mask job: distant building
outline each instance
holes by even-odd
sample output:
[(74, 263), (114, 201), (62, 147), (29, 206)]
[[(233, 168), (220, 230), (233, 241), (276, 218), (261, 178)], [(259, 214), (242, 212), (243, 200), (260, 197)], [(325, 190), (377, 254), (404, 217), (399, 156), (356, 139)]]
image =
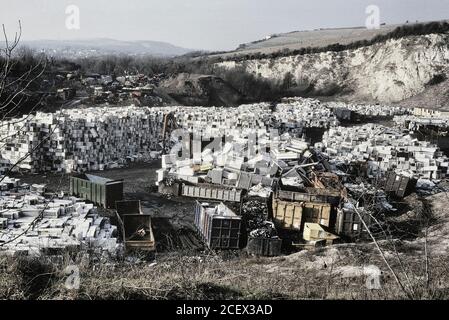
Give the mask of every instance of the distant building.
[(57, 90), (57, 96), (64, 101), (67, 100), (73, 99), (76, 95), (76, 89), (74, 88), (63, 88)]
[(437, 110), (428, 109), (420, 107), (415, 107), (413, 111), (413, 115), (417, 116), (426, 117), (433, 117), (433, 116), (437, 117), (441, 115), (441, 112)]

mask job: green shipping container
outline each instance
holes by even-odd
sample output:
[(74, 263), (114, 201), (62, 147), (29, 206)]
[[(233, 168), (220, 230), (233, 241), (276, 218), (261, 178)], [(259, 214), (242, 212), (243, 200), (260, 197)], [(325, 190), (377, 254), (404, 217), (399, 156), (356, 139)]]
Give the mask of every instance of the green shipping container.
[(123, 180), (114, 180), (88, 174), (82, 174), (84, 175), (72, 176), (70, 178), (70, 194), (72, 195), (92, 202), (96, 205), (106, 208), (111, 209), (115, 208), (115, 202), (123, 199)]

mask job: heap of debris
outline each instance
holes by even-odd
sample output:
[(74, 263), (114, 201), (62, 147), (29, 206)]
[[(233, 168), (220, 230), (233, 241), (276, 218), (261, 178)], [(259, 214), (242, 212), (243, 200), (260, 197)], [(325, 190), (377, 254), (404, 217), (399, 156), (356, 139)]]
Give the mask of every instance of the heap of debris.
[(393, 120), (398, 126), (403, 127), (409, 130), (417, 131), (424, 127), (432, 127), (436, 128), (445, 129), (449, 128), (449, 119), (448, 115), (435, 117), (436, 116), (422, 117), (411, 115), (405, 115), (401, 116), (395, 116)]
[(241, 214), (245, 219), (247, 223), (247, 230), (252, 231), (260, 228), (264, 228), (268, 219), (268, 208), (266, 204), (266, 201), (262, 201), (257, 199), (250, 199), (244, 202), (241, 207)]
[[(304, 140), (292, 137), (287, 132), (279, 137), (275, 137), (277, 148), (272, 148), (268, 154), (257, 154), (251, 158), (239, 158), (232, 148), (225, 148), (214, 151), (205, 148), (196, 159), (194, 153), (192, 158), (172, 161), (172, 155), (162, 155), (162, 167), (158, 172), (158, 187), (179, 184), (181, 192), (174, 194), (203, 199), (227, 201), (234, 201), (240, 203), (240, 214), (245, 220), (249, 246), (256, 251), (262, 247), (278, 246), (281, 239), (299, 246), (305, 245), (310, 246), (337, 241), (340, 236), (350, 238), (358, 236), (363, 232), (364, 227), (355, 210), (343, 210), (344, 205), (350, 198), (338, 175), (332, 172), (330, 164)], [(326, 229), (327, 235), (333, 235), (324, 242), (318, 239), (308, 240), (304, 236), (306, 223), (318, 224)], [(240, 145), (238, 150), (249, 148), (249, 138), (240, 136), (236, 139)], [(292, 238), (278, 235), (278, 230), (292, 231)], [(307, 232), (312, 229), (317, 227), (311, 225)], [(270, 251), (271, 256), (276, 251)]]
[[(245, 190), (251, 195), (265, 198), (269, 197), (278, 177), (280, 171), (287, 172), (284, 177), (289, 180), (293, 175), (290, 170), (297, 166), (310, 166), (312, 154), (308, 150), (308, 145), (304, 140), (292, 138), (287, 133), (279, 139), (280, 148), (271, 149), (269, 153), (259, 152), (246, 162), (242, 151), (250, 150), (252, 141), (250, 136), (239, 136), (234, 143), (229, 142), (217, 150), (207, 148), (200, 153), (194, 154), (192, 158), (181, 160), (173, 160), (174, 155), (162, 155), (162, 168), (158, 170), (158, 185), (163, 185), (171, 181), (176, 180), (186, 184), (194, 184), (207, 183), (211, 185), (224, 186), (231, 189)], [(270, 143), (268, 134), (259, 137), (258, 142), (264, 147)]]
[(410, 110), (406, 108), (395, 106), (383, 105), (355, 104), (340, 102), (328, 102), (324, 103), (328, 108), (335, 109), (344, 109), (366, 117), (390, 117), (404, 115), (409, 114)]
[(66, 249), (78, 250), (85, 249), (93, 250), (97, 254), (115, 258), (122, 248), (117, 239), (117, 227), (111, 224), (109, 218), (100, 216), (93, 204), (89, 204), (74, 197), (53, 196), (49, 197), (44, 194), (45, 189), (43, 186), (35, 185), (20, 184), (20, 180), (3, 177), (0, 201), (0, 254), (13, 255), (39, 256), (43, 254), (59, 254)]
[(333, 111), (322, 104), (319, 100), (295, 97), (291, 98), (284, 98), (281, 103), (276, 105), (274, 115), (276, 119), (283, 127), (287, 127), (295, 123), (300, 123), (302, 127), (328, 128), (330, 127), (337, 126), (339, 122)]
[(427, 141), (421, 141), (399, 130), (373, 124), (368, 124), (358, 127), (348, 128), (342, 127), (332, 128), (324, 135), (322, 143), (315, 144), (315, 147), (326, 153), (333, 163), (342, 163), (347, 164), (355, 162), (366, 162), (368, 171), (367, 175), (373, 177), (381, 175), (384, 171), (392, 170), (399, 174), (415, 178), (438, 179), (447, 176), (448, 172), (449, 160), (439, 149), (438, 147)]
[[(290, 98), (275, 106), (271, 113), (269, 105), (251, 105), (228, 111), (216, 108), (208, 112), (191, 112), (183, 111), (177, 116), (179, 128), (185, 128), (191, 135), (186, 148), (192, 151), (177, 159), (178, 154), (162, 155), (162, 168), (157, 171), (159, 189), (178, 195), (207, 200), (233, 202), (240, 206), (240, 215), (245, 221), (248, 243), (251, 252), (264, 255), (275, 255), (281, 242), (299, 247), (309, 248), (346, 239), (351, 240), (365, 236), (374, 216), (380, 221), (379, 214), (396, 210), (388, 201), (388, 195), (403, 197), (415, 188), (417, 180), (398, 175), (392, 170), (390, 175), (384, 175), (388, 169), (398, 169), (401, 174), (415, 165), (417, 170), (411, 172), (425, 177), (427, 172), (437, 172), (429, 168), (440, 154), (428, 144), (418, 142), (399, 131), (391, 130), (378, 126), (366, 126), (348, 129), (337, 127), (339, 123), (333, 106), (323, 108), (319, 101), (310, 99)], [(301, 135), (306, 127), (329, 128), (324, 141), (313, 149)], [(350, 108), (371, 116), (390, 116), (409, 112), (401, 108), (392, 109), (356, 106)], [(355, 180), (347, 168), (354, 164), (367, 163), (366, 174)], [(195, 133), (215, 139), (216, 144), (211, 147), (195, 140)], [(371, 184), (381, 171), (386, 178), (378, 185)], [(269, 130), (273, 128), (278, 129), (278, 135), (272, 135)], [(405, 161), (406, 157), (411, 166), (398, 166)], [(228, 132), (232, 140), (225, 139)], [(347, 165), (343, 171), (341, 164)]]

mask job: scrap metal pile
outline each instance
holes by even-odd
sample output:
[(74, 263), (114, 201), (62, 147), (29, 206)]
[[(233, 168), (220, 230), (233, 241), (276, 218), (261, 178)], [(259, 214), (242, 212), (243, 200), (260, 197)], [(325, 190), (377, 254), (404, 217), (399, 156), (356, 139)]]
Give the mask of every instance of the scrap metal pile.
[[(279, 148), (273, 149), (268, 153), (259, 152), (246, 162), (245, 157), (251, 147), (251, 141), (249, 137), (240, 137), (233, 143), (229, 142), (215, 150), (208, 148), (190, 158), (183, 160), (174, 160), (174, 154), (162, 155), (162, 168), (157, 171), (158, 175), (157, 185), (161, 184), (167, 179), (173, 179), (195, 184), (206, 183), (244, 190), (251, 192), (262, 197), (269, 197), (280, 169), (287, 171), (285, 178), (290, 180), (298, 178), (292, 173), (288, 174), (293, 167), (303, 162), (309, 162), (312, 156), (308, 149), (308, 145), (303, 139), (291, 138), (287, 133), (279, 138)], [(259, 137), (259, 142), (264, 148), (269, 142), (268, 137)]]
[[(351, 211), (347, 205), (344, 211), (344, 203), (352, 201), (338, 175), (333, 172), (327, 160), (303, 139), (292, 137), (290, 133), (285, 133), (271, 141), (267, 135), (257, 141), (264, 145), (276, 146), (265, 153), (261, 152), (251, 157), (244, 157), (236, 152), (251, 149), (251, 140), (245, 136), (239, 136), (234, 144), (225, 144), (213, 149), (205, 148), (200, 152), (185, 159), (175, 160), (172, 154), (162, 156), (162, 168), (158, 170), (158, 184), (161, 191), (168, 184), (172, 185), (176, 183), (180, 186), (173, 194), (208, 200), (235, 201), (239, 203), (241, 216), (245, 219), (246, 231), (251, 248), (258, 252), (261, 247), (278, 245), (280, 238), (276, 229), (290, 231), (295, 245), (307, 245), (312, 247), (335, 241), (341, 236), (350, 238), (358, 235), (365, 229), (355, 210), (363, 212), (363, 203), (356, 203)], [(310, 235), (312, 230), (322, 230), (318, 228), (325, 228), (326, 232), (320, 233), (326, 237), (322, 239)], [(306, 223), (309, 223), (307, 230), (306, 239), (304, 234)], [(272, 249), (269, 254), (273, 255), (277, 250)], [(222, 197), (226, 193), (233, 196)], [(238, 198), (234, 195), (240, 191)], [(288, 238), (283, 234), (283, 240)]]
[(68, 248), (78, 250), (83, 248), (91, 250), (99, 255), (103, 254), (108, 257), (115, 257), (122, 247), (117, 240), (117, 227), (110, 223), (109, 218), (100, 216), (93, 204), (89, 204), (74, 197), (53, 196), (49, 198), (43, 192), (45, 186), (21, 184), (18, 179), (5, 177), (1, 183), (0, 210), (0, 255), (14, 255), (39, 256), (43, 254), (59, 253)]
[[(189, 122), (179, 121), (179, 127), (186, 129), (191, 133), (187, 143), (189, 152), (179, 159), (170, 154), (162, 155), (162, 168), (158, 170), (157, 184), (160, 190), (166, 190), (166, 185), (177, 187), (171, 189), (173, 194), (202, 199), (237, 202), (247, 227), (248, 247), (256, 239), (266, 239), (257, 244), (256, 248), (270, 246), (271, 240), (287, 239), (297, 246), (311, 247), (332, 243), (341, 239), (353, 239), (365, 236), (373, 217), (380, 214), (397, 210), (388, 202), (390, 196), (402, 198), (415, 190), (417, 178), (433, 180), (446, 176), (449, 162), (436, 145), (427, 142), (419, 141), (401, 130), (372, 124), (347, 128), (340, 126), (333, 109), (344, 108), (371, 117), (388, 117), (409, 113), (407, 109), (376, 106), (347, 105), (339, 103), (322, 103), (312, 99), (290, 98), (271, 108), (268, 104), (243, 106), (229, 111), (216, 109), (193, 116), (184, 115)], [(302, 136), (306, 127), (328, 128), (322, 142), (312, 147)], [(215, 139), (216, 143), (208, 146), (195, 140), (195, 135)], [(266, 199), (264, 209), (259, 208), (253, 198)], [(349, 170), (353, 166), (364, 172), (360, 175)], [(273, 135), (271, 129), (276, 129), (279, 135)], [(258, 121), (257, 114), (261, 115), (264, 121)], [(225, 139), (228, 132), (233, 139)]]

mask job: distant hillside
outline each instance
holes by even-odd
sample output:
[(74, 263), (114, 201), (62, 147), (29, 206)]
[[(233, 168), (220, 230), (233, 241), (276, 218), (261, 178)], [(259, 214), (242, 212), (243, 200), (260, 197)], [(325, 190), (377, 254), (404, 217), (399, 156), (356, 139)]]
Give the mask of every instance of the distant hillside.
[(423, 23), (409, 23), (401, 24), (381, 25), (380, 29), (375, 29), (371, 30), (364, 27), (332, 28), (303, 31), (296, 31), (285, 33), (269, 35), (266, 39), (258, 40), (249, 43), (241, 44), (236, 50), (223, 53), (208, 55), (211, 57), (217, 57), (225, 59), (247, 55), (261, 54), (266, 55), (285, 51), (292, 51), (309, 48), (322, 48), (337, 44), (345, 46), (358, 42), (371, 41), (377, 37), (381, 37), (393, 32), (397, 27), (405, 27), (410, 28), (419, 25)]
[(68, 57), (72, 58), (97, 56), (107, 54), (147, 55), (160, 56), (166, 56), (170, 57), (183, 55), (192, 51), (192, 50), (176, 46), (169, 43), (156, 41), (125, 41), (101, 38), (103, 39), (75, 40), (46, 40), (22, 41), (21, 44), (38, 51), (43, 51), (51, 55), (61, 57)]
[(263, 49), (278, 50), (287, 47), (293, 49), (298, 49), (304, 47), (309, 47), (324, 46), (335, 43), (347, 44), (353, 42), (372, 38), (380, 34), (385, 34), (393, 30), (399, 25), (382, 25), (380, 29), (373, 29), (371, 30), (364, 27), (340, 28), (335, 28), (288, 32), (290, 33), (274, 34), (269, 36), (265, 39), (240, 45), (237, 51), (244, 51), (246, 53), (255, 49)]
[(405, 36), (351, 49), (312, 53), (305, 53), (282, 56), (231, 60), (215, 63), (216, 68), (231, 70), (237, 70), (288, 88), (296, 95), (309, 96), (324, 96), (336, 99), (357, 102), (401, 103), (408, 106), (417, 106), (449, 110), (449, 94), (448, 90), (449, 68), (449, 33)]

